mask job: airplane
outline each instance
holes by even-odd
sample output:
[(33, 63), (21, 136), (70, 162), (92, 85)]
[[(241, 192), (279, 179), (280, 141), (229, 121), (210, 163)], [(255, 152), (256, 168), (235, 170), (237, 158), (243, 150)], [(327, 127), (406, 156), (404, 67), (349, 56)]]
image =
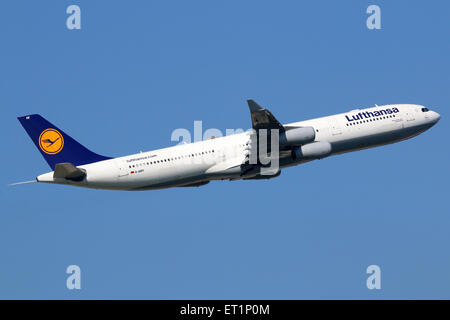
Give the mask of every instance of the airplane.
[[(253, 129), (244, 132), (187, 144), (180, 144), (171, 147), (114, 158), (100, 155), (89, 150), (38, 114), (23, 116), (17, 118), (53, 171), (37, 176), (35, 180), (22, 182), (16, 184), (35, 182), (66, 185), (98, 189), (138, 191), (161, 189), (173, 187), (196, 187), (204, 185), (214, 180), (233, 180), (270, 179), (279, 176), (282, 169), (339, 154), (390, 144), (414, 137), (434, 126), (440, 119), (440, 115), (424, 106), (412, 104), (400, 104), (377, 106), (309, 120), (285, 124), (281, 124), (268, 109), (262, 107), (251, 99), (247, 101), (250, 111)], [(278, 136), (277, 153), (267, 146), (268, 154), (277, 154), (278, 167), (269, 174), (263, 171), (267, 166), (257, 157), (256, 161), (249, 161), (250, 155), (258, 144), (258, 140), (265, 139), (270, 136)], [(263, 136), (258, 133), (265, 130), (267, 135)], [(267, 134), (275, 130), (277, 134)]]

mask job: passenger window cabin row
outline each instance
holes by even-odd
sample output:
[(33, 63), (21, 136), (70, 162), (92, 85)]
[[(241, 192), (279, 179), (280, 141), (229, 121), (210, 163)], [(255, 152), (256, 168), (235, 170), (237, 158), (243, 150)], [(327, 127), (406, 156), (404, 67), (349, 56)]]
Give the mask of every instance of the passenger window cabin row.
[(209, 151), (204, 151), (196, 153), (189, 154), (168, 158), (159, 160), (155, 160), (136, 164), (133, 165), (129, 165), (130, 170), (132, 168), (141, 167), (147, 165), (152, 165), (165, 162), (170, 162), (187, 158), (191, 158), (193, 157), (205, 155), (207, 154), (214, 153), (214, 150), (207, 150)]
[(374, 122), (380, 120), (391, 118), (395, 118), (395, 115), (387, 115), (387, 116), (372, 118), (364, 120), (357, 121), (355, 122), (347, 123), (346, 126), (353, 126), (361, 124), (370, 122)]

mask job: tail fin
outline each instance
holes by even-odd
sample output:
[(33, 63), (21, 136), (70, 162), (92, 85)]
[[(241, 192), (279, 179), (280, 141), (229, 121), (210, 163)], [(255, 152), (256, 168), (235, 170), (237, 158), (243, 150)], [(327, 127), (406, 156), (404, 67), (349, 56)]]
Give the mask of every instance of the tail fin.
[(76, 166), (101, 161), (111, 158), (99, 155), (91, 151), (76, 141), (64, 132), (49, 122), (41, 116), (37, 114), (30, 115), (17, 118), (18, 119), (42, 155), (53, 170), (54, 170), (56, 164), (69, 162)]

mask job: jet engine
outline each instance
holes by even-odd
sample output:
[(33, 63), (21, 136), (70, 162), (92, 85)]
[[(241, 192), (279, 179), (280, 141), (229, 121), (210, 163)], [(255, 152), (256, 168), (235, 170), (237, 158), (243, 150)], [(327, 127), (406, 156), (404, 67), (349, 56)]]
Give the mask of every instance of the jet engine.
[(287, 129), (286, 131), (280, 134), (280, 144), (283, 145), (301, 145), (309, 143), (315, 140), (315, 129), (312, 127), (299, 127), (297, 128)]
[(321, 141), (317, 142), (310, 143), (297, 147), (293, 149), (291, 155), (293, 159), (319, 159), (329, 156), (332, 150), (332, 147), (330, 143)]

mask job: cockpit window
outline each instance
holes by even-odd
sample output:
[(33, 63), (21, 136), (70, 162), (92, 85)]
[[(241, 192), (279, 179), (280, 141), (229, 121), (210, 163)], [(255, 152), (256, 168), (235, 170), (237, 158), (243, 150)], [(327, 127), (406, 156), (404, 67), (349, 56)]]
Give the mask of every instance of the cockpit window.
[(427, 112), (430, 110), (427, 108), (422, 108), (421, 111), (423, 112)]

